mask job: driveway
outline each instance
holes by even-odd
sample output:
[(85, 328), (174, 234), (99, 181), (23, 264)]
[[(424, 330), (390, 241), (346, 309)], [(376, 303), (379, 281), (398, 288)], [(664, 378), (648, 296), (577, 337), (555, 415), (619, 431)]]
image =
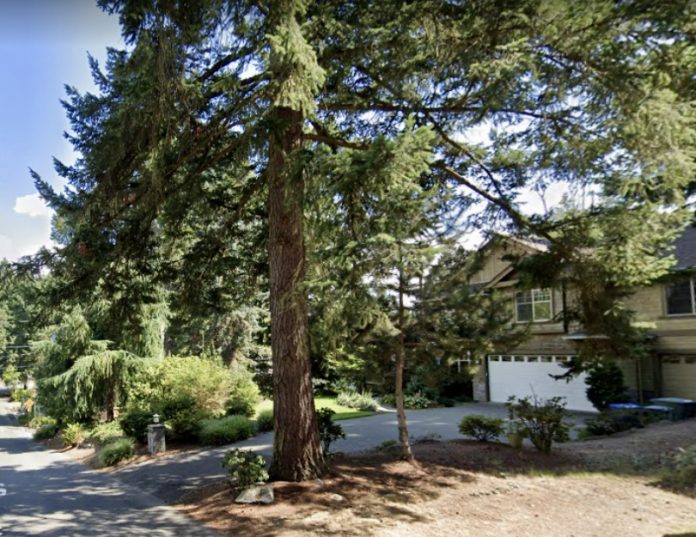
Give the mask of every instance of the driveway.
[(141, 488), (132, 486), (107, 474), (96, 472), (58, 452), (47, 450), (32, 441), (30, 429), (12, 426), (5, 403), (0, 400), (0, 537), (37, 536), (85, 536), (149, 536), (168, 537), (179, 536), (212, 537), (217, 534), (192, 521)]
[[(220, 463), (224, 454), (232, 448), (248, 449), (269, 457), (272, 453), (273, 433), (265, 433), (235, 444), (216, 448), (204, 448), (182, 453), (174, 453), (121, 468), (113, 474), (125, 482), (144, 489), (169, 503), (175, 503), (185, 494), (207, 484), (217, 481), (224, 476)], [(482, 414), (492, 417), (507, 418), (507, 412), (504, 405), (489, 403), (469, 403), (458, 407), (407, 411), (407, 416), (410, 436), (415, 439), (426, 437), (433, 437), (444, 440), (463, 438), (458, 431), (458, 424), (463, 416), (471, 414)], [(332, 451), (350, 453), (363, 452), (374, 448), (386, 441), (396, 441), (398, 437), (396, 414), (392, 411), (363, 418), (340, 421), (347, 438), (337, 441), (332, 447)], [(573, 413), (570, 421), (580, 425), (589, 414)]]

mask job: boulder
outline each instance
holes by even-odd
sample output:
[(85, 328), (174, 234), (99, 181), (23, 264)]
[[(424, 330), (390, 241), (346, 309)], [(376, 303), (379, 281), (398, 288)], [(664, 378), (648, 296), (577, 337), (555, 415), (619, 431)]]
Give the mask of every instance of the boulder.
[(273, 489), (270, 485), (260, 484), (245, 489), (236, 497), (235, 501), (236, 503), (249, 504), (259, 503), (264, 504), (271, 504), (274, 500), (274, 496)]

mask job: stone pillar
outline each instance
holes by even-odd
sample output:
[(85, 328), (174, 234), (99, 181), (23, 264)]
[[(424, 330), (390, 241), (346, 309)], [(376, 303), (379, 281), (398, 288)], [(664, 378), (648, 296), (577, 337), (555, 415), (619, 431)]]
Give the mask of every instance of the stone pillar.
[(165, 426), (159, 422), (159, 416), (154, 414), (153, 419), (154, 423), (148, 425), (148, 451), (150, 454), (154, 454), (166, 451), (165, 430)]
[(482, 357), (477, 365), (472, 367), (472, 379), (473, 399), (478, 402), (488, 402), (487, 383), (487, 356)]

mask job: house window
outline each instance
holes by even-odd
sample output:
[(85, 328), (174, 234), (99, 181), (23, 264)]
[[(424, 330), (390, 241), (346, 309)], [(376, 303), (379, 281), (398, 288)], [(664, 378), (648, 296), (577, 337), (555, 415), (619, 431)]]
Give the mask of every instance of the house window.
[(526, 291), (517, 292), (515, 296), (517, 320), (519, 322), (534, 322), (547, 321), (551, 319), (552, 315), (551, 290), (547, 288), (545, 289), (534, 289)]
[(666, 287), (666, 303), (667, 315), (675, 315), (696, 314), (696, 305), (694, 284), (694, 280), (690, 279), (674, 283)]

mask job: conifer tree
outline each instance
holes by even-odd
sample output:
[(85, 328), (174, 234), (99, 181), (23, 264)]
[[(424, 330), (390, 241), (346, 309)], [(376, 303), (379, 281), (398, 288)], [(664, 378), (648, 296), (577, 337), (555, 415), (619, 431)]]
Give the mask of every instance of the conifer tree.
[[(100, 95), (82, 95), (70, 88), (66, 107), (73, 131), (70, 138), (81, 157), (73, 166), (56, 165), (71, 187), (59, 196), (38, 179), (40, 193), (73, 224), (69, 241), (49, 263), (72, 285), (90, 286), (102, 277), (110, 286), (127, 288), (132, 274), (147, 274), (155, 279), (212, 280), (225, 277), (230, 258), (253, 259), (228, 249), (235, 244), (245, 252), (268, 251), (276, 432), (273, 469), (275, 477), (294, 480), (317, 476), (323, 467), (312, 400), (307, 312), (305, 209), (321, 193), (350, 207), (355, 197), (369, 197), (380, 183), (354, 181), (352, 191), (333, 189), (343, 176), (370, 178), (378, 162), (368, 156), (403, 133), (408, 117), (437, 136), (424, 148), (432, 152), (427, 182), (455, 191), (451, 204), (467, 204), (473, 195), (486, 205), (479, 221), (534, 229), (538, 234), (549, 235), (541, 220), (521, 212), (518, 196), (530, 188), (541, 190), (556, 181), (593, 184), (631, 202), (649, 203), (653, 209), (683, 204), (682, 191), (694, 176), (694, 108), (681, 92), (694, 72), (693, 5), (687, 0), (658, 5), (648, 2), (485, 1), (456, 3), (432, 0), (363, 2), (281, 0), (270, 2), (203, 0), (199, 2), (102, 0), (99, 5), (119, 16), (128, 48), (111, 52), (104, 72), (92, 61)], [(328, 150), (337, 156), (334, 174), (315, 178), (308, 174)], [(257, 242), (248, 228), (267, 226), (267, 241)], [(340, 160), (347, 150), (363, 151), (367, 158)], [(465, 134), (490, 129), (488, 140), (473, 140)]]

